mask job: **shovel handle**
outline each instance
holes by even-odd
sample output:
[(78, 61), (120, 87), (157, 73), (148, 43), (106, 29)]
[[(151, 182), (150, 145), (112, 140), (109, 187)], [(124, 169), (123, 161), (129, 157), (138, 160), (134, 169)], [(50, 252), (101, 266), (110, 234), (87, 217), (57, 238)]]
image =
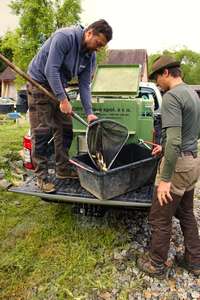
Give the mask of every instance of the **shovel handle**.
[(29, 75), (24, 72), (19, 68), (11, 62), (4, 56), (0, 53), (0, 59), (12, 69), (26, 80), (31, 83), (45, 94), (51, 99), (55, 101), (57, 99), (51, 92), (46, 89), (41, 85), (30, 77)]
[(85, 126), (88, 127), (88, 123), (83, 119), (76, 113), (73, 111), (72, 111), (71, 115), (73, 115), (71, 116), (80, 122)]
[[(24, 72), (18, 67), (8, 60), (5, 56), (0, 53), (0, 59), (12, 69), (26, 80), (32, 84), (32, 85), (36, 87), (46, 95), (53, 101), (58, 101), (56, 97), (49, 91), (44, 87), (41, 85), (36, 81), (32, 79), (29, 75)], [(74, 112), (71, 113), (72, 117), (73, 117), (87, 127), (88, 126), (87, 122), (84, 121), (79, 115)]]

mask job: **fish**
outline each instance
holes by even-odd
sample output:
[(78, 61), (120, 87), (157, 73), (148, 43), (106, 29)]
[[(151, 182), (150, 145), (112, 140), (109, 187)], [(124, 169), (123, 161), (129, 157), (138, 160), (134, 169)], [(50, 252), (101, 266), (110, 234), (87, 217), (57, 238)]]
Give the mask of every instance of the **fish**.
[(103, 156), (101, 152), (97, 152), (95, 153), (97, 154), (93, 155), (92, 156), (96, 162), (97, 166), (99, 167), (100, 171), (107, 171), (108, 169), (105, 162), (104, 163), (104, 159)]

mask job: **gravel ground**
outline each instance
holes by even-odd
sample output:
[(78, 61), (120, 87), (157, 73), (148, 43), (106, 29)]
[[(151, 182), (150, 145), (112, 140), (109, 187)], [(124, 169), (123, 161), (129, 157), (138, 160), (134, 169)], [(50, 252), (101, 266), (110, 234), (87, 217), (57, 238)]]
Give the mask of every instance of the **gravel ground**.
[[(112, 300), (125, 299), (130, 300), (157, 299), (166, 300), (164, 299), (176, 300), (180, 299), (185, 300), (191, 299), (200, 300), (200, 279), (189, 273), (185, 270), (179, 267), (174, 264), (174, 257), (176, 253), (184, 253), (183, 238), (178, 220), (174, 218), (173, 221), (173, 231), (169, 254), (168, 263), (170, 267), (167, 275), (165, 279), (161, 279), (153, 278), (145, 274), (138, 269), (135, 263), (137, 256), (147, 252), (149, 243), (150, 233), (147, 220), (148, 218), (148, 211), (143, 211), (139, 210), (135, 211), (117, 211), (109, 210), (103, 219), (110, 223), (109, 225), (115, 226), (119, 226), (127, 233), (128, 231), (128, 237), (119, 236), (119, 240), (121, 239), (125, 241), (125, 245), (123, 249), (115, 249), (113, 255), (113, 263), (116, 267), (117, 271), (115, 275), (115, 288), (111, 290), (102, 292), (94, 291), (94, 294), (87, 299), (90, 300)], [(199, 181), (195, 195), (195, 213), (200, 232), (200, 183)], [(121, 296), (122, 289), (126, 291), (123, 298)]]

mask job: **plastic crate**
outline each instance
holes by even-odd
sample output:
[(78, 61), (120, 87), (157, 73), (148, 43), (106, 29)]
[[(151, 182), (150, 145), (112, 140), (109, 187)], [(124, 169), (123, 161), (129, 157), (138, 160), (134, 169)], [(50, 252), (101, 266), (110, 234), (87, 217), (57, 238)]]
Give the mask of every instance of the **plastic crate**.
[(157, 168), (158, 158), (151, 156), (151, 151), (142, 145), (134, 144), (129, 144), (124, 146), (113, 164), (111, 169), (106, 172), (99, 172), (92, 162), (88, 154), (79, 155), (75, 157), (70, 160), (77, 168), (81, 186), (99, 199), (103, 199), (104, 200), (109, 199), (139, 188), (154, 182)]
[(0, 104), (0, 113), (2, 114), (6, 114), (14, 111), (14, 104)]

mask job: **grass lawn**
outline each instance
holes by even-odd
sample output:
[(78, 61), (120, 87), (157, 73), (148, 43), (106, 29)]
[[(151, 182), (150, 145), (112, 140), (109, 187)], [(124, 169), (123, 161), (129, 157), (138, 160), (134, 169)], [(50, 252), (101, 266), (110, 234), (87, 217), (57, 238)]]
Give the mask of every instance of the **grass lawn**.
[[(113, 260), (113, 251), (117, 249), (126, 249), (128, 239), (126, 231), (118, 224), (114, 225), (104, 224), (103, 220), (90, 222), (82, 217), (71, 214), (71, 206), (66, 204), (59, 204), (43, 202), (39, 198), (16, 194), (1, 190), (0, 193), (0, 263), (0, 299), (5, 300), (62, 299), (97, 299), (97, 292), (103, 292), (116, 287), (116, 266)], [(20, 158), (18, 153), (22, 146), (22, 137), (27, 130), (28, 126), (26, 122), (22, 125), (17, 125), (10, 121), (5, 122), (1, 118), (0, 131), (0, 169), (5, 169), (7, 178), (11, 179), (8, 161), (13, 161)], [(118, 300), (127, 299), (125, 286), (119, 294)], [(141, 283), (141, 279), (138, 279), (138, 288)], [(137, 279), (135, 283), (137, 287)]]

